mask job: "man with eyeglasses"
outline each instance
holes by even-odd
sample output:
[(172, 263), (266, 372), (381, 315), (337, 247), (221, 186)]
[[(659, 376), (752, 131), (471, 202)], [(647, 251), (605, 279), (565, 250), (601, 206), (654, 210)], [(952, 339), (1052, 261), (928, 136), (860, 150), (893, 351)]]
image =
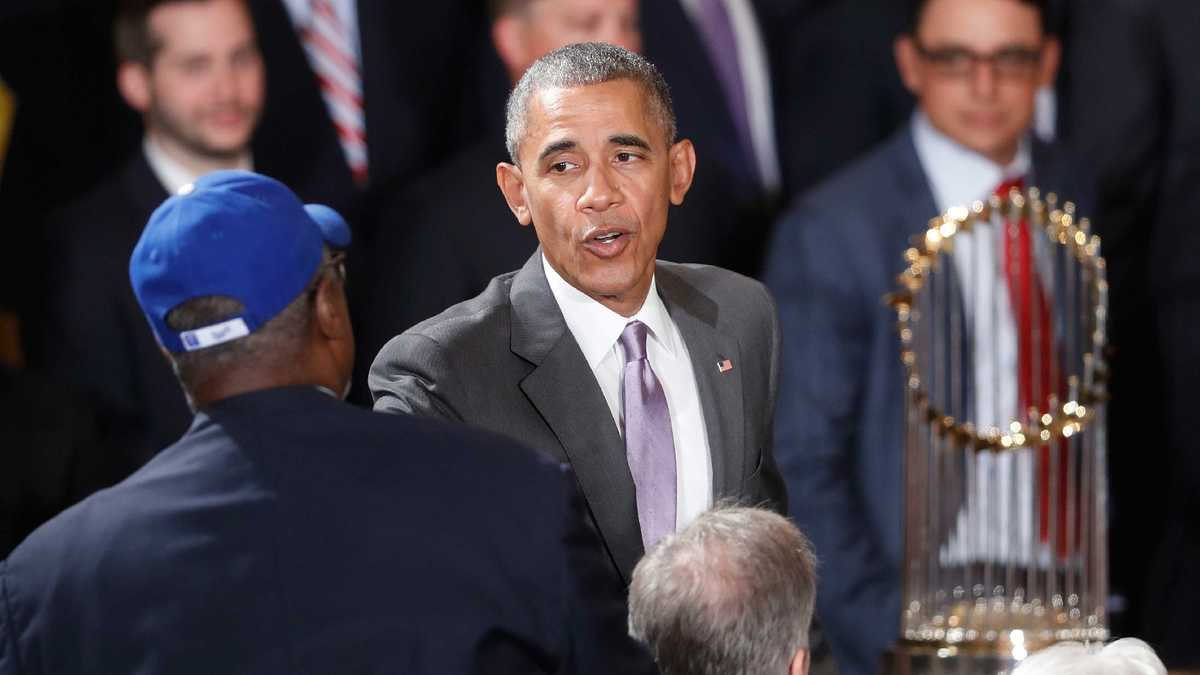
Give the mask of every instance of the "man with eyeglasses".
[[(923, 0), (914, 3), (909, 30), (895, 41), (894, 50), (901, 77), (919, 103), (910, 123), (867, 155), (799, 199), (778, 225), (765, 277), (779, 304), (784, 344), (779, 410), (776, 419), (777, 455), (788, 486), (791, 516), (812, 539), (826, 569), (817, 603), (843, 674), (878, 673), (880, 653), (896, 640), (901, 613), (903, 389), (904, 379), (894, 312), (882, 300), (894, 287), (911, 237), (944, 210), (1020, 186), (1035, 186), (1087, 204), (1091, 187), (1058, 150), (1040, 142), (1031, 134), (1037, 91), (1054, 80), (1059, 58), (1059, 43), (1044, 31), (1045, 0)], [(1010, 419), (1025, 403), (1027, 373), (1018, 347), (1029, 325), (1017, 304), (999, 303), (1002, 312), (971, 312), (972, 304), (985, 301), (981, 295), (963, 294), (968, 320), (968, 353), (979, 355), (968, 367), (968, 380), (980, 395), (969, 397), (979, 423)], [(1006, 278), (1004, 241), (981, 236), (975, 246), (995, 279), (982, 287), (1003, 294), (1015, 280)], [(1001, 392), (985, 404), (992, 420), (982, 419), (987, 392)]]

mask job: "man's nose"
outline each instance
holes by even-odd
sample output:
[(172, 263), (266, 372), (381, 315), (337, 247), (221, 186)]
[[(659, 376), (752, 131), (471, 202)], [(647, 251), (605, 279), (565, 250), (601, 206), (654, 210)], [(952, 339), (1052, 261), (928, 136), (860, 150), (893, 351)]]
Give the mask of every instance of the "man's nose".
[(996, 95), (998, 87), (998, 80), (997, 67), (994, 61), (986, 60), (977, 60), (972, 65), (971, 70), (968, 75), (969, 83), (973, 94), (980, 98), (990, 99)]
[(212, 90), (215, 96), (222, 101), (227, 101), (235, 96), (237, 89), (237, 75), (235, 69), (228, 64), (222, 64), (214, 69), (212, 81)]
[(610, 167), (602, 163), (591, 168), (588, 173), (586, 187), (578, 202), (578, 206), (581, 211), (593, 211), (602, 212), (620, 203), (621, 198), (619, 184), (613, 175)]

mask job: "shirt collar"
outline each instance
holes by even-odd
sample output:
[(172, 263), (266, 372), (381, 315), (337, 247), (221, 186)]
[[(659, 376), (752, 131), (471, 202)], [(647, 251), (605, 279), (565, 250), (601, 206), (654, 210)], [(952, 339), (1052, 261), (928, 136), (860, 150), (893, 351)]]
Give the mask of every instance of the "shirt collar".
[(917, 154), (928, 179), (937, 207), (943, 212), (956, 205), (965, 205), (977, 200), (987, 199), (1003, 181), (1029, 175), (1031, 166), (1031, 143), (1027, 133), (1020, 141), (1015, 158), (1006, 166), (999, 166), (986, 157), (961, 145), (934, 127), (926, 115), (919, 110), (912, 119), (913, 139)]
[[(158, 143), (154, 142), (148, 134), (143, 138), (143, 150), (147, 161), (152, 171), (169, 195), (177, 194), (182, 187), (195, 181), (203, 174), (198, 174), (179, 163), (167, 154)], [(249, 152), (237, 157), (228, 168), (235, 169), (252, 170), (252, 162)]]
[(650, 288), (642, 307), (632, 317), (625, 317), (611, 310), (585, 294), (565, 281), (550, 264), (543, 253), (542, 262), (551, 291), (568, 327), (593, 371), (612, 352), (627, 324), (637, 319), (648, 327), (650, 336), (673, 358), (677, 355), (677, 335), (666, 308), (657, 292), (656, 279), (652, 278)]

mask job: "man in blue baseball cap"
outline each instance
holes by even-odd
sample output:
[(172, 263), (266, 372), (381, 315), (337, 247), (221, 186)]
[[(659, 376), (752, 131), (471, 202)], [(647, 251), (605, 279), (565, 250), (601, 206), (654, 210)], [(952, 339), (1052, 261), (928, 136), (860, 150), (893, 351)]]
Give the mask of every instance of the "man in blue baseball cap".
[(247, 171), (217, 171), (183, 188), (154, 212), (130, 260), (130, 276), (135, 294), (161, 347), (168, 352), (193, 408), (271, 383), (275, 385), (310, 384), (342, 394), (349, 384), (354, 354), (352, 332), (342, 287), (344, 249), (350, 244), (350, 230), (337, 212), (320, 205), (304, 205), (281, 183)]
[(81, 502), (37, 530), (0, 565), (0, 675), (23, 673), (654, 673), (650, 657), (626, 635), (624, 607), (567, 471), (497, 437), (409, 417), (377, 414), (340, 402), (353, 366), (353, 342), (343, 285), (342, 252), (351, 238), (343, 218), (324, 206), (302, 204), (289, 189), (272, 179), (239, 170), (206, 175), (166, 201), (151, 217), (129, 263), (133, 290), (197, 415), (189, 431), (128, 479)]

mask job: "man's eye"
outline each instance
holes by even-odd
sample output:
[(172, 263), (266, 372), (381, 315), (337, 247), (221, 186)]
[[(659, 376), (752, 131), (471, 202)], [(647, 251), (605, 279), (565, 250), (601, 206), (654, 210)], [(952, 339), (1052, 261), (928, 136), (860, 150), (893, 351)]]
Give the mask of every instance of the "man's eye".
[(620, 152), (616, 154), (616, 160), (621, 163), (630, 162), (638, 157), (632, 153), (628, 152)]
[(932, 60), (942, 65), (953, 67), (959, 67), (968, 66), (971, 60), (971, 56), (967, 51), (953, 49), (932, 53)]
[(565, 161), (561, 161), (551, 165), (550, 168), (551, 171), (557, 173), (562, 173), (566, 171), (574, 165), (570, 162)]
[(207, 62), (202, 59), (190, 59), (182, 62), (182, 70), (188, 74), (198, 74), (204, 71), (207, 66)]

